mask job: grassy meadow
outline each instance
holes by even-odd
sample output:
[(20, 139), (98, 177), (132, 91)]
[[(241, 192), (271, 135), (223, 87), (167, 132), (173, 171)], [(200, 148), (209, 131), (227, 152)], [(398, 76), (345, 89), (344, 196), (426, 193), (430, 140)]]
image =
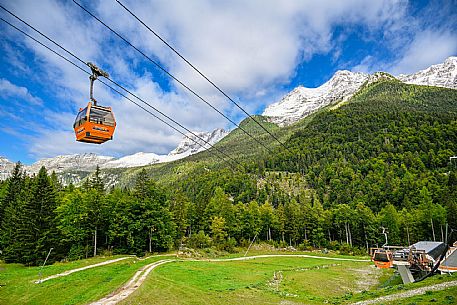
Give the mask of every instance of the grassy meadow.
[[(39, 279), (40, 267), (28, 267), (18, 264), (10, 264), (0, 263), (0, 304), (10, 305), (19, 304), (83, 304), (100, 299), (110, 293), (123, 284), (139, 269), (143, 266), (163, 258), (163, 256), (157, 256), (139, 261), (133, 257), (110, 264), (89, 269), (74, 273), (70, 275), (49, 280), (39, 284), (33, 283)], [(45, 266), (42, 270), (42, 278), (69, 270), (79, 268), (86, 266), (121, 257), (123, 256), (110, 256), (104, 258), (100, 257), (65, 263), (58, 263), (49, 266)]]
[(272, 257), (243, 261), (220, 261), (216, 262), (202, 261), (182, 261), (168, 264), (160, 267), (143, 284), (140, 288), (121, 304), (234, 304), (238, 303), (247, 304), (278, 304), (285, 300), (293, 302), (309, 304), (319, 304), (348, 294), (377, 287), (384, 272), (376, 269), (368, 262), (356, 262), (294, 257)]
[[(451, 280), (455, 280), (455, 276), (439, 275), (418, 283), (403, 285), (392, 269), (388, 270), (375, 269), (371, 262), (363, 262), (324, 259), (318, 257), (334, 258), (367, 259), (367, 257), (357, 257), (307, 252), (293, 254), (307, 254), (317, 258), (297, 257), (264, 257), (247, 260), (229, 260), (241, 256), (245, 253), (231, 254), (217, 260), (199, 259), (178, 259), (154, 269), (139, 288), (120, 304), (124, 305), (173, 304), (280, 304), (284, 305), (303, 304), (348, 304)], [(171, 256), (153, 256), (141, 261), (134, 257), (46, 281), (40, 284), (33, 283), (39, 279), (40, 267), (26, 267), (22, 265), (0, 263), (0, 304), (86, 304), (102, 298), (115, 291), (129, 280), (140, 267)], [(455, 304), (457, 297), (455, 287), (444, 290), (433, 292), (389, 303), (394, 304)], [(118, 258), (122, 256), (109, 256), (56, 264), (44, 267), (42, 271), (42, 278), (66, 271)], [(287, 253), (254, 249), (248, 255), (283, 254)]]

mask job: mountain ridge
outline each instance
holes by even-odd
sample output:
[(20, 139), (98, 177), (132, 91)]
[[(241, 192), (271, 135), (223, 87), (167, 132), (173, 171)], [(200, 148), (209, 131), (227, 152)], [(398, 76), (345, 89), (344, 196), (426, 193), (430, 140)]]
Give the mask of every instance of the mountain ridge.
[[(263, 113), (266, 121), (282, 127), (290, 125), (316, 112), (323, 107), (341, 102), (347, 101), (365, 85), (376, 81), (381, 78), (396, 79), (405, 83), (420, 85), (426, 85), (457, 89), (457, 57), (453, 56), (441, 63), (409, 75), (400, 75), (396, 78), (385, 72), (378, 72), (371, 74), (341, 70), (336, 72), (331, 79), (319, 87), (315, 88), (306, 88), (302, 86), (295, 88), (279, 101), (268, 106)], [(59, 156), (40, 160), (29, 166), (24, 166), (26, 171), (30, 174), (36, 173), (43, 165), (50, 171), (59, 172), (66, 182), (77, 183), (95, 169), (97, 165), (106, 170), (123, 169), (151, 165), (179, 160), (203, 151), (210, 147), (206, 142), (214, 145), (230, 133), (219, 128), (209, 132), (192, 132), (205, 141), (200, 140), (194, 135), (190, 133), (186, 135), (176, 148), (166, 155), (158, 155), (154, 153), (140, 152), (118, 158), (107, 156), (100, 156), (90, 153)], [(6, 179), (14, 167), (14, 163), (5, 158), (0, 157), (0, 180)], [(84, 175), (73, 173), (75, 172), (85, 172)], [(199, 144), (194, 143), (196, 140)]]
[[(394, 77), (384, 72), (376, 72), (372, 74), (353, 72), (346, 70), (339, 70), (333, 75), (331, 79), (320, 86), (316, 88), (308, 88), (301, 86), (295, 88), (279, 101), (269, 105), (264, 111), (262, 115), (269, 117), (269, 121), (282, 126), (290, 125), (302, 119), (312, 113), (326, 106), (342, 101), (347, 101), (358, 91), (365, 82), (371, 82), (375, 81), (380, 77)], [(451, 56), (442, 63), (430, 66), (430, 67), (412, 74), (406, 75), (402, 74), (395, 78), (407, 84), (425, 85), (449, 88), (453, 89), (457, 89), (457, 57)]]
[[(71, 178), (69, 179), (62, 179), (66, 182), (78, 183), (83, 177), (79, 178), (73, 175), (68, 175), (68, 171), (87, 172), (93, 172), (98, 165), (102, 169), (111, 169), (139, 167), (154, 164), (174, 161), (181, 159), (210, 148), (209, 144), (213, 145), (219, 141), (229, 133), (223, 129), (218, 128), (210, 132), (192, 132), (204, 140), (203, 141), (190, 133), (186, 135), (176, 148), (166, 155), (159, 155), (154, 153), (140, 152), (118, 158), (90, 153), (64, 155), (60, 155), (55, 157), (42, 159), (30, 165), (24, 165), (25, 171), (29, 174), (36, 174), (44, 166), (49, 172), (53, 171), (63, 175)], [(4, 180), (8, 178), (15, 165), (15, 163), (0, 155), (0, 180)], [(200, 144), (194, 143), (195, 140)]]

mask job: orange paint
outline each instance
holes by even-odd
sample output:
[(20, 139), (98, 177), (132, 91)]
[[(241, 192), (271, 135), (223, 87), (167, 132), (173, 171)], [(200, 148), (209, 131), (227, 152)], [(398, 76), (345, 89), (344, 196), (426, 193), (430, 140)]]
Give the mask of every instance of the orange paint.
[[(81, 108), (74, 124), (74, 129), (77, 141), (89, 143), (100, 144), (112, 139), (115, 130), (116, 124), (111, 108), (111, 107), (94, 106), (90, 101), (83, 114)], [(103, 113), (106, 116), (95, 115), (94, 112)]]

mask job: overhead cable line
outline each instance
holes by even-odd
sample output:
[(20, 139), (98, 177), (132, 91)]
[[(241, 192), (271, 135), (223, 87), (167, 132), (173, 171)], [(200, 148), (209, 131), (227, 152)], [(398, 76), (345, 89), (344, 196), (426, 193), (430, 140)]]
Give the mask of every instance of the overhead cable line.
[[(111, 82), (117, 86), (138, 99), (171, 121), (187, 131), (219, 152), (230, 160), (232, 162), (229, 162), (222, 157), (215, 155), (230, 165), (231, 170), (234, 165), (235, 169), (238, 164), (234, 159), (218, 148), (214, 146), (206, 140), (200, 137), (178, 122), (168, 116), (154, 107), (111, 79), (106, 78)], [(204, 148), (202, 144), (187, 135), (181, 131), (136, 102), (124, 94), (98, 78), (98, 80), (103, 84), (112, 90), (125, 98), (151, 115), (192, 141), (198, 145)], [(4, 22), (53, 53), (90, 76), (91, 74), (67, 58), (36, 39), (30, 35), (4, 19), (0, 17), (0, 20)], [(44, 37), (69, 54), (82, 63), (87, 66), (85, 62), (78, 57), (32, 26), (5, 8), (0, 3), (0, 7)]]
[(263, 143), (253, 136), (242, 127), (210, 103), (200, 95), (183, 82), (176, 77), (163, 67), (157, 62), (143, 52), (121, 35), (96, 16), (83, 6), (74, 0), (73, 1), (74, 3), (96, 20), (108, 29), (114, 34), (152, 63), (159, 69), (183, 87), (218, 113), (241, 130), (252, 139), (265, 148), (268, 152), (273, 153), (273, 151)]
[(288, 147), (282, 142), (274, 135), (268, 130), (258, 121), (242, 107), (232, 98), (195, 66), (179, 52), (157, 33), (152, 29), (135, 14), (129, 9), (119, 0), (114, 0), (129, 13), (139, 22), (168, 47), (185, 62), (195, 71), (202, 77), (207, 81), (225, 97), (239, 109), (243, 112), (258, 125), (266, 132), (276, 141), (287, 150), (290, 152)]

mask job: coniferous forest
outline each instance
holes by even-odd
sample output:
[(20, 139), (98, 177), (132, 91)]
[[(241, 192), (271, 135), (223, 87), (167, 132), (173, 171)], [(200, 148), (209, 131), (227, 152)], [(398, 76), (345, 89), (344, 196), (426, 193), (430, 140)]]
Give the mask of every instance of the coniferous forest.
[(267, 157), (244, 159), (239, 169), (226, 168), (220, 164), (205, 164), (172, 183), (159, 182), (150, 178), (150, 167), (139, 171), (130, 186), (109, 188), (104, 183), (99, 169), (79, 186), (60, 184), (57, 176), (43, 168), (33, 177), (26, 175), (18, 162), (10, 178), (0, 183), (0, 247), (4, 261), (36, 265), (41, 264), (52, 247), (50, 261), (84, 258), (106, 252), (142, 255), (146, 253), (176, 249), (183, 245), (192, 248), (212, 248), (222, 251), (233, 251), (236, 246), (247, 246), (253, 238), (280, 247), (292, 246), (299, 249), (328, 248), (347, 253), (366, 253), (369, 247), (380, 246), (385, 242), (381, 227), (388, 229), (389, 245), (407, 245), (422, 240), (444, 240), (446, 225), (457, 230), (457, 164), (449, 158), (457, 154), (457, 90), (410, 85), (384, 80), (364, 87), (349, 102), (340, 107), (323, 109), (305, 126), (292, 134), (285, 143), (288, 149), (278, 147)]

